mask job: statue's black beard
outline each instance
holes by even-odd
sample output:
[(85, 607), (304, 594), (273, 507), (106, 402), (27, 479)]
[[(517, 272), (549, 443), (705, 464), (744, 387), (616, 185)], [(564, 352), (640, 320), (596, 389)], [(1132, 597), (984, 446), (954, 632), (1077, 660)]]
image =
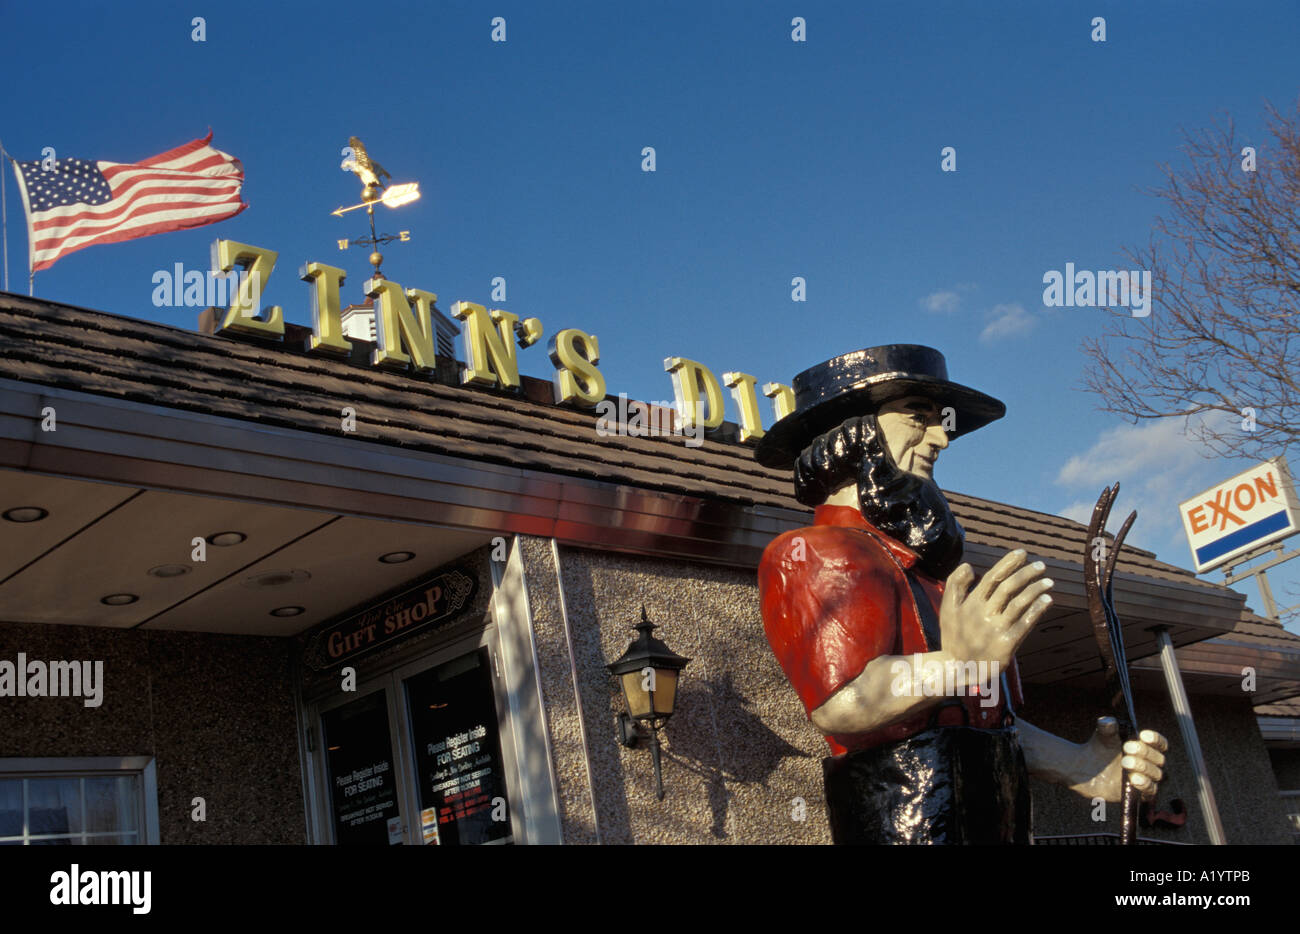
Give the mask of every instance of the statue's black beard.
[(796, 499), (811, 506), (822, 502), (845, 483), (856, 480), (861, 514), (871, 525), (917, 552), (922, 567), (935, 578), (944, 579), (960, 564), (964, 546), (964, 533), (937, 484), (901, 470), (889, 455), (874, 415), (851, 418), (821, 435), (804, 449), (795, 466)]
[(862, 460), (857, 486), (862, 516), (873, 526), (915, 551), (926, 572), (943, 581), (960, 564), (964, 548), (964, 533), (945, 497), (934, 482), (899, 469), (877, 437), (869, 444)]

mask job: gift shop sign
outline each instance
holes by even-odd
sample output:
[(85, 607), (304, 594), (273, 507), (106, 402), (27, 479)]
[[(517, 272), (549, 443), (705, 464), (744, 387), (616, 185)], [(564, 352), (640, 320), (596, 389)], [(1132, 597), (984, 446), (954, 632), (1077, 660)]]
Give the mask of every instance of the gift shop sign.
[(317, 632), (312, 638), (305, 653), (306, 663), (315, 670), (324, 670), (382, 646), (393, 643), (436, 622), (449, 620), (465, 607), (476, 589), (476, 578), (460, 570), (454, 570), (439, 575), (391, 598), (379, 605), (348, 617)]
[(1284, 458), (1278, 457), (1257, 465), (1180, 504), (1180, 513), (1198, 573), (1217, 567), (1260, 546), (1289, 536), (1300, 529), (1300, 515), (1292, 479)]
[[(367, 279), (363, 291), (375, 304), (376, 344), (370, 363), (374, 367), (427, 377), (436, 370), (436, 342), (432, 316), (438, 296), (431, 292), (407, 288), (385, 277)], [(463, 322), (465, 368), (461, 378), (463, 384), (520, 392), (517, 348), (529, 348), (545, 337), (546, 329), (538, 317), (521, 318), (510, 312), (460, 300), (450, 307), (452, 316)], [(274, 271), (278, 254), (272, 250), (221, 239), (212, 244), (212, 275), (225, 278), (234, 294), (227, 307), (212, 307), (218, 334), (240, 339), (282, 341), (286, 332), (282, 306), (257, 307)], [(759, 383), (752, 374), (725, 371), (720, 381), (707, 366), (676, 355), (663, 361), (673, 383), (678, 417), (683, 427), (711, 430), (724, 424), (726, 400), (722, 386), (729, 388), (737, 409), (741, 441), (756, 440), (764, 434), (758, 397)], [(576, 328), (563, 328), (551, 336), (547, 351), (554, 368), (554, 401), (609, 414), (606, 381), (599, 368), (599, 338)], [(311, 289), (312, 334), (305, 349), (309, 355), (348, 358), (352, 351), (341, 324), (341, 290), (345, 277), (343, 269), (310, 261), (299, 268), (299, 276)], [(794, 392), (783, 383), (761, 383), (762, 394), (771, 400), (776, 419), (794, 411)]]

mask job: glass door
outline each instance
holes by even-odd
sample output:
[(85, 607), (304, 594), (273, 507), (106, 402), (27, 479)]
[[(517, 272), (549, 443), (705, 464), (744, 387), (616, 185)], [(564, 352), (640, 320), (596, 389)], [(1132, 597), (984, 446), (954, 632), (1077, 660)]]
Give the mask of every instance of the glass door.
[(481, 647), (402, 679), (416, 779), (416, 802), (420, 819), (421, 843), (452, 845), (510, 842), (512, 837), (510, 813), (493, 683), (492, 662), (487, 647)]
[(495, 656), (494, 629), (359, 683), (359, 694), (319, 701), (309, 708), (308, 722), (316, 724), (321, 741), (314, 758), (315, 790), (312, 795), (318, 838), (326, 843), (387, 845), (404, 844), (449, 845), (513, 843), (518, 825), (511, 789), (515, 766), (512, 738)]
[(324, 790), (333, 842), (337, 844), (395, 845), (404, 842), (404, 824), (400, 807), (402, 770), (394, 754), (390, 693), (387, 685), (381, 684), (370, 692), (320, 713), (320, 730), (325, 778)]

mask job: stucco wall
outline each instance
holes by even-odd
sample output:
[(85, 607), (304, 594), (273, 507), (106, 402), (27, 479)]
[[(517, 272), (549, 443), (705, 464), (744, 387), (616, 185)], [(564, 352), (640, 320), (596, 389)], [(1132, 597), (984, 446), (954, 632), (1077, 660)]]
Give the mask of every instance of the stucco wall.
[[(549, 541), (524, 538), (525, 568), (559, 783), (565, 843), (829, 843), (820, 770), (826, 745), (811, 725), (768, 648), (760, 620), (753, 573), (567, 548), (558, 549), (568, 627), (560, 612), (556, 570)], [(643, 603), (661, 638), (675, 651), (692, 659), (682, 676), (677, 713), (662, 733), (665, 801), (656, 800), (650, 751), (622, 747), (616, 741), (615, 716), (625, 708), (619, 686), (603, 667), (626, 650)], [(577, 691), (569, 661), (570, 649), (577, 667)], [(584, 735), (590, 754), (590, 771), (583, 756)]]
[[(0, 658), (14, 661), (20, 651), (30, 659), (104, 661), (103, 703), (97, 708), (85, 708), (82, 698), (0, 698), (0, 757), (155, 756), (161, 843), (303, 843), (305, 834), (288, 640), (191, 633), (109, 630), (90, 627), (27, 625), (0, 623)], [(206, 822), (191, 821), (191, 800), (197, 796), (206, 799)]]

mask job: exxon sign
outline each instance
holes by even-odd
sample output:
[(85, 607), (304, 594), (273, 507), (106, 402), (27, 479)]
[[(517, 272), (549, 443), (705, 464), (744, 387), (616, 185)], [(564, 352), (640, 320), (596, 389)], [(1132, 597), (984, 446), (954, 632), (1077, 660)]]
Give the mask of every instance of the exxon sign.
[(1300, 514), (1291, 477), (1284, 458), (1278, 457), (1255, 466), (1181, 504), (1179, 508), (1198, 574), (1212, 569), (1265, 544), (1284, 538), (1300, 530)]

